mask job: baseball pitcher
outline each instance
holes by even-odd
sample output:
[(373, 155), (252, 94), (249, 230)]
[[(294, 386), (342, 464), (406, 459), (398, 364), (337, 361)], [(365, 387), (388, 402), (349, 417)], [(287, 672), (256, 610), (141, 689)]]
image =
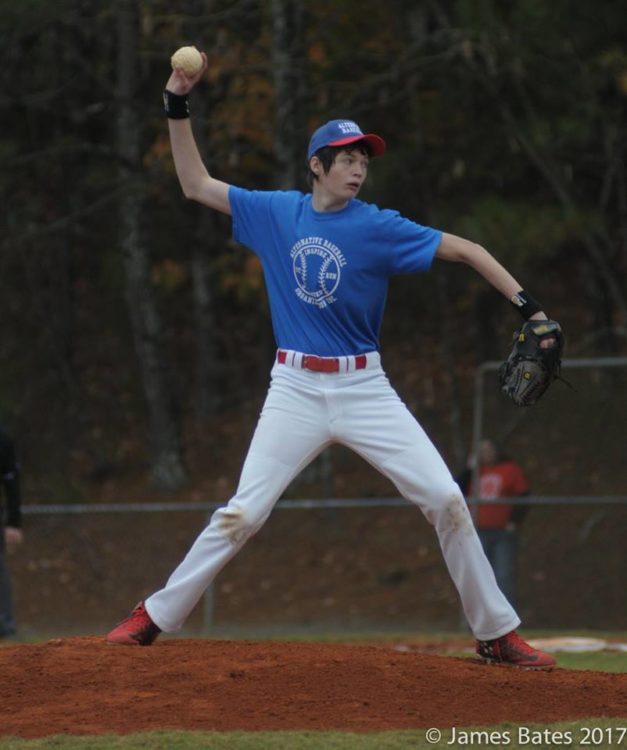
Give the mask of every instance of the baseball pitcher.
[(232, 217), (234, 238), (257, 255), (263, 267), (277, 348), (269, 390), (247, 455), (236, 492), (227, 505), (218, 509), (163, 588), (138, 605), (106, 638), (111, 644), (150, 645), (161, 631), (176, 632), (219, 572), (263, 524), (288, 484), (325, 448), (335, 442), (350, 447), (393, 482), (403, 497), (415, 504), (432, 524), (482, 658), (527, 668), (551, 668), (554, 658), (531, 647), (515, 632), (521, 620), (500, 590), (479, 541), (461, 491), (433, 444), (391, 386), (381, 365), (378, 338), (390, 276), (397, 274), (426, 273), (435, 259), (468, 264), (517, 307), (524, 319), (547, 320), (541, 307), (491, 254), (473, 242), (415, 223), (390, 210), (383, 210), (356, 198), (367, 177), (371, 159), (382, 155), (387, 147), (380, 135), (366, 134), (350, 119), (331, 120), (312, 133), (307, 154), (311, 192), (246, 190), (215, 179), (207, 172), (194, 139), (189, 117), (188, 95), (205, 71), (208, 63), (203, 53), (203, 68), (191, 77), (177, 66), (165, 86), (164, 101), (177, 175), (185, 196)]

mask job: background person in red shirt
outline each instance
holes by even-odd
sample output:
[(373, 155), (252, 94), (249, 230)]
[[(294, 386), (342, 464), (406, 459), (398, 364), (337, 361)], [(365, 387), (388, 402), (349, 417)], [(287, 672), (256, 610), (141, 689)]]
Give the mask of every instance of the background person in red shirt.
[(482, 545), (495, 573), (499, 587), (513, 607), (517, 606), (516, 573), (516, 564), (518, 549), (518, 528), (528, 510), (528, 505), (515, 505), (505, 502), (499, 502), (504, 498), (515, 498), (529, 495), (529, 486), (523, 471), (519, 465), (503, 456), (500, 449), (492, 439), (485, 439), (479, 445), (479, 493), (475, 492), (473, 486), (473, 457), (469, 459), (467, 469), (458, 479), (459, 486), (467, 497), (479, 497), (483, 502), (473, 509), (473, 516)]

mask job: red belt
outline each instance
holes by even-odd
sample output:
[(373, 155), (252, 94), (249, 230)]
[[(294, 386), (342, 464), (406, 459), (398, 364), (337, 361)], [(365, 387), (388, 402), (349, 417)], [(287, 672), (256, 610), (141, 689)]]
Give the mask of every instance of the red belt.
[[(340, 371), (340, 358), (332, 357), (321, 357), (314, 355), (302, 355), (300, 366), (301, 368), (316, 372), (332, 373)], [(367, 364), (367, 355), (355, 355), (354, 360), (356, 370), (365, 369)], [(281, 364), (286, 364), (287, 352), (279, 350), (277, 354), (277, 361)]]

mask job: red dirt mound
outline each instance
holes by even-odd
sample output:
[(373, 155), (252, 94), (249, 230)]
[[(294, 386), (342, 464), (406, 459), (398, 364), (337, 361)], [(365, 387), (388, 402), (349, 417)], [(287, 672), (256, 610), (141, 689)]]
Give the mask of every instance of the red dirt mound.
[(476, 660), (412, 652), (398, 652), (389, 647), (327, 644), (163, 639), (151, 648), (107, 646), (101, 638), (67, 638), (34, 645), (6, 646), (0, 649), (0, 705), (2, 709), (1, 734), (30, 738), (60, 733), (77, 734), (128, 733), (141, 730), (170, 728), (196, 730), (336, 730), (357, 731), (483, 725), (506, 721), (547, 723), (593, 716), (624, 716), (627, 703), (627, 674), (567, 671), (537, 672), (486, 666)]

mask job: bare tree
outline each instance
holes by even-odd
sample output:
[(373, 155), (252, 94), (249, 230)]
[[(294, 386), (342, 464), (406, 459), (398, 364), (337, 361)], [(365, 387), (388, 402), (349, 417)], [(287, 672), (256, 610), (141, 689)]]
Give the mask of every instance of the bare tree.
[(124, 257), (127, 298), (132, 325), (136, 352), (139, 359), (150, 419), (152, 476), (155, 487), (164, 490), (174, 490), (185, 484), (187, 477), (183, 463), (180, 434), (162, 346), (162, 328), (150, 276), (150, 257), (141, 231), (142, 200), (140, 122), (134, 103), (137, 85), (137, 51), (139, 44), (138, 0), (118, 0), (116, 11), (118, 51), (117, 58), (117, 148), (120, 161), (120, 177), (127, 187), (119, 207), (120, 241)]
[[(294, 189), (302, 182), (306, 137), (307, 108), (305, 20), (305, 4), (295, 0), (272, 0), (272, 66), (275, 97), (275, 123), (274, 150), (277, 164), (275, 179), (279, 189)], [(327, 449), (301, 474), (303, 481), (320, 482), (324, 495), (333, 495), (333, 465), (331, 452)]]
[[(429, 5), (442, 27), (448, 31), (451, 44), (472, 75), (474, 80), (489, 97), (509, 139), (517, 143), (521, 151), (552, 193), (565, 219), (572, 219), (584, 211), (586, 202), (577, 195), (576, 186), (567, 177), (570, 168), (555, 152), (553, 145), (536, 141), (532, 134), (541, 127), (540, 119), (546, 120), (546, 115), (539, 116), (534, 107), (531, 93), (537, 86), (533, 79), (530, 86), (524, 79), (531, 80), (529, 74), (522, 76), (520, 72), (524, 67), (523, 52), (513, 46), (508, 31), (493, 17), (490, 24), (500, 33), (477, 35), (456, 29), (448, 17), (444, 4), (438, 0), (429, 0)], [(623, 320), (627, 318), (627, 293), (619, 264), (621, 239), (619, 235), (611, 236), (592, 227), (580, 230), (581, 243), (589, 261), (603, 284), (603, 299), (608, 298)], [(614, 143), (612, 130), (615, 125), (605, 111), (602, 118), (606, 137), (606, 171), (602, 184), (599, 208), (605, 208), (609, 185), (615, 185), (619, 203), (624, 211), (625, 199), (621, 199), (621, 167), (624, 163), (624, 138)], [(583, 64), (574, 51), (570, 60), (572, 70), (579, 70)], [(507, 44), (504, 63), (499, 44)], [(504, 97), (504, 79), (511, 94)], [(594, 92), (587, 91), (591, 102)], [(522, 116), (513, 110), (513, 102)]]
[(299, 184), (303, 170), (307, 115), (306, 80), (305, 4), (297, 0), (272, 0), (272, 66), (274, 82), (276, 109), (276, 117), (274, 147), (277, 160), (277, 173), (278, 187), (282, 189), (292, 189)]
[(222, 240), (217, 217), (214, 212), (195, 206), (193, 208), (200, 211), (194, 227), (191, 266), (196, 346), (196, 376), (194, 414), (197, 420), (201, 421), (207, 418), (217, 410), (221, 401), (221, 395), (219, 391), (220, 373), (219, 359), (217, 352), (216, 332), (217, 328), (210, 258), (214, 252), (218, 252), (218, 246)]
[[(192, 225), (191, 273), (195, 339), (196, 343), (196, 371), (193, 413), (196, 420), (202, 422), (217, 410), (222, 400), (219, 391), (220, 367), (217, 353), (216, 320), (211, 265), (211, 258), (217, 254), (224, 239), (216, 213), (196, 204), (187, 204), (186, 211)], [(207, 3), (202, 0), (188, 0), (183, 6), (185, 15), (182, 26), (185, 44), (194, 44), (200, 49), (204, 49), (212, 14), (207, 15)], [(202, 96), (194, 97), (194, 127), (199, 143), (206, 144), (211, 142), (212, 132), (212, 112), (216, 97), (212, 91)]]

